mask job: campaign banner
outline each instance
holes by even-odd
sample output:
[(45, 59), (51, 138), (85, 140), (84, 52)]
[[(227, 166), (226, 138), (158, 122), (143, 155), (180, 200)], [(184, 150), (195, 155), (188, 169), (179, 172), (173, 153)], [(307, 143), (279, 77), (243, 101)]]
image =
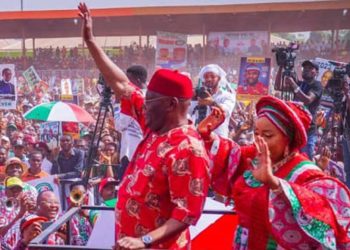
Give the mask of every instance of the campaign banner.
[(212, 47), (220, 50), (226, 54), (241, 54), (249, 56), (259, 56), (263, 54), (265, 48), (269, 47), (268, 44), (269, 39), (268, 38), (268, 31), (250, 31), (248, 32), (210, 32), (208, 36), (208, 44)]
[(23, 76), (19, 76), (17, 80), (17, 86), (16, 90), (17, 92), (17, 96), (23, 95), (27, 95), (31, 93), (32, 89), (32, 87), (30, 85)]
[(60, 122), (45, 122), (40, 124), (40, 130), (39, 128), (40, 136), (40, 141), (47, 143), (47, 144), (51, 150), (58, 147), (59, 137), (61, 133), (60, 128)]
[[(334, 69), (338, 66), (345, 65), (345, 63), (335, 61), (322, 58), (315, 58), (315, 63), (317, 63), (319, 67), (319, 71), (316, 79), (321, 82), (322, 86), (324, 89), (320, 102), (319, 111), (323, 111), (326, 123), (325, 126), (326, 126), (328, 122), (331, 119), (329, 119), (333, 112), (334, 108), (334, 100), (331, 96), (331, 94), (328, 88), (326, 88), (328, 81), (332, 79)], [(341, 84), (339, 84), (339, 88), (341, 88)], [(340, 101), (341, 103), (341, 100), (337, 100)]]
[(79, 123), (73, 122), (63, 122), (61, 123), (62, 133), (64, 135), (69, 135), (74, 139), (79, 139), (80, 137), (80, 128)]
[(2, 78), (1, 77), (0, 86), (0, 109), (16, 109), (17, 95), (17, 89), (15, 75), (15, 65), (13, 64), (0, 64), (0, 70)]
[(317, 76), (316, 79), (321, 82), (323, 87), (325, 88), (327, 84), (328, 81), (332, 78), (333, 74), (333, 70), (334, 70), (336, 66), (345, 65), (345, 63), (335, 61), (322, 58), (315, 58), (314, 62), (315, 61), (318, 65), (319, 67), (319, 71)]
[(82, 78), (78, 78), (73, 80), (72, 89), (72, 94), (75, 95), (83, 95), (85, 93), (84, 90), (84, 79)]
[(44, 191), (50, 191), (54, 192), (57, 198), (60, 199), (61, 195), (60, 190), (58, 186), (54, 181), (55, 176), (50, 176), (46, 177), (29, 181), (27, 183), (35, 187), (39, 194), (40, 193)]
[(72, 84), (71, 79), (61, 79), (61, 100), (64, 101), (69, 101), (73, 100)]
[(26, 70), (23, 73), (23, 75), (27, 82), (30, 86), (34, 87), (35, 84), (39, 83), (41, 79), (37, 72), (36, 71), (33, 65)]
[(157, 32), (156, 55), (156, 65), (161, 68), (178, 69), (182, 70), (186, 67), (187, 63), (187, 35), (175, 33), (165, 32), (161, 32)]
[(271, 64), (271, 58), (253, 57), (242, 57), (240, 67), (239, 79), (237, 91), (237, 100), (258, 100), (261, 96), (268, 95), (269, 87), (270, 76)]

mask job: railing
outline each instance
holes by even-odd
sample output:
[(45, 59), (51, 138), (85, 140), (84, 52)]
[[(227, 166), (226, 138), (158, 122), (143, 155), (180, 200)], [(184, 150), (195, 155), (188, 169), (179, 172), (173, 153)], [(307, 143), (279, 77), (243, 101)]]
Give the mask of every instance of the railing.
[[(67, 227), (68, 231), (67, 234), (69, 243), (70, 239), (70, 232), (69, 228), (70, 219), (82, 209), (97, 210), (101, 211), (102, 210), (112, 211), (115, 209), (111, 207), (93, 206), (83, 206), (81, 207), (74, 207), (69, 210), (64, 214), (56, 221), (52, 224), (39, 235), (31, 241), (28, 247), (29, 250), (55, 249), (63, 249), (86, 250), (110, 250), (110, 248), (94, 248), (86, 246), (62, 245), (48, 245), (43, 243), (49, 236), (60, 228), (64, 223), (68, 223)], [(203, 214), (220, 214), (227, 215), (225, 214), (234, 215), (235, 213), (234, 211), (216, 210), (203, 210)]]

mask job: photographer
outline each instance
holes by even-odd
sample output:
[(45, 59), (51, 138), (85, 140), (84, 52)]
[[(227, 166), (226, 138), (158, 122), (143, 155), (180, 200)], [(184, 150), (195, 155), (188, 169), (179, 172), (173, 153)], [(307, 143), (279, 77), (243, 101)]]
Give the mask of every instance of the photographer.
[[(317, 128), (315, 123), (316, 113), (319, 106), (323, 90), (321, 82), (317, 81), (316, 78), (319, 68), (317, 64), (309, 60), (307, 60), (302, 63), (302, 75), (303, 81), (299, 81), (289, 76), (284, 76), (285, 84), (293, 90), (294, 94), (294, 101), (302, 102), (312, 115), (312, 120), (311, 125), (308, 131), (308, 138), (307, 145), (301, 150), (309, 156), (310, 160), (313, 160), (314, 153), (317, 140)], [(282, 67), (280, 67), (277, 74), (276, 79), (276, 85), (281, 87), (282, 75)]]
[(204, 86), (200, 88), (197, 95), (197, 105), (194, 110), (190, 110), (190, 114), (193, 116), (197, 124), (211, 113), (211, 108), (215, 106), (219, 107), (225, 111), (225, 120), (214, 132), (219, 135), (227, 138), (229, 134), (229, 123), (231, 115), (235, 105), (235, 101), (236, 97), (235, 94), (231, 93), (230, 92), (229, 84), (226, 80), (226, 74), (223, 69), (219, 66), (215, 64), (210, 64), (201, 69), (199, 75), (200, 79)]

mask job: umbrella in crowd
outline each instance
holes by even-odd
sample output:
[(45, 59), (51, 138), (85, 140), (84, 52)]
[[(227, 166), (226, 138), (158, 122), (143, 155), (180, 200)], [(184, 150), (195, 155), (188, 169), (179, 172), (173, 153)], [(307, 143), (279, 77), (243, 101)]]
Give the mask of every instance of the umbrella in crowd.
[(72, 122), (94, 122), (93, 118), (87, 111), (80, 107), (74, 104), (61, 102), (57, 102), (44, 103), (36, 106), (31, 109), (24, 114), (24, 118), (28, 120), (53, 121)]

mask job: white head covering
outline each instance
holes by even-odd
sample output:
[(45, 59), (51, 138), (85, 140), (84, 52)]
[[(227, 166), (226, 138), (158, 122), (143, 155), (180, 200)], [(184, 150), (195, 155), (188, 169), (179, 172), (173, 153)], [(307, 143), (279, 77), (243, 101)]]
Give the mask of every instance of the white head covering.
[(208, 64), (201, 69), (199, 74), (199, 78), (203, 84), (205, 81), (204, 76), (207, 72), (211, 72), (219, 76), (220, 77), (219, 86), (220, 89), (226, 90), (232, 93), (234, 93), (234, 89), (233, 91), (232, 89), (226, 78), (226, 73), (219, 65), (215, 64)]

